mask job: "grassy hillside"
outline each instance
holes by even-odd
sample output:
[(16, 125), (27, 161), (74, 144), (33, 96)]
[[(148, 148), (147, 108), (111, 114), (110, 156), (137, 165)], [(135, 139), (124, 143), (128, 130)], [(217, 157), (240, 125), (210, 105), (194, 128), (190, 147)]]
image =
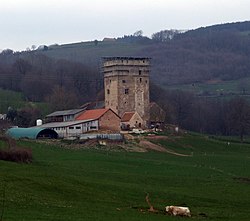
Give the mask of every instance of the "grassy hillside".
[(50, 111), (48, 104), (43, 102), (30, 102), (26, 101), (22, 93), (18, 92), (11, 91), (7, 90), (4, 90), (0, 88), (0, 113), (7, 113), (8, 109), (8, 107), (12, 107), (13, 109), (17, 109), (22, 108), (26, 106), (32, 106), (38, 108), (43, 116), (49, 113)]
[[(166, 139), (154, 139), (154, 142), (180, 153), (193, 153), (193, 157), (183, 157), (162, 153), (153, 152), (143, 153), (116, 152), (101, 150), (71, 150), (61, 149), (57, 147), (33, 142), (21, 142), (21, 146), (32, 147), (35, 162), (27, 165), (0, 161), (0, 202), (3, 202), (3, 192), (5, 187), (5, 204), (3, 220), (13, 221), (18, 220), (28, 221), (39, 220), (61, 220), (133, 220), (176, 220), (178, 219), (163, 214), (164, 207), (172, 204), (189, 206), (193, 215), (192, 220), (225, 220), (230, 221), (249, 220), (248, 208), (250, 203), (249, 168), (250, 146), (245, 144), (232, 144), (228, 146), (226, 142), (218, 141), (197, 135), (186, 135), (182, 137), (173, 137)], [(146, 211), (148, 207), (145, 201), (146, 192), (150, 194), (150, 199), (155, 208), (161, 211), (157, 214), (153, 214)], [(0, 203), (0, 215), (3, 208)], [(0, 143), (0, 149), (4, 145)]]
[(203, 83), (209, 80), (219, 79), (223, 81), (234, 80), (244, 78), (250, 76), (249, 72), (250, 36), (250, 21), (245, 22), (231, 23), (200, 28), (176, 35), (172, 40), (168, 40), (161, 42), (154, 41), (149, 39), (145, 42), (135, 41), (127, 42), (125, 38), (115, 42), (99, 42), (96, 46), (94, 42), (85, 42), (58, 46), (43, 52), (44, 54), (57, 59), (63, 58), (68, 60), (81, 62), (85, 64), (91, 64), (97, 67), (100, 65), (100, 58), (104, 56), (146, 56), (152, 58), (152, 79), (156, 82), (162, 85), (181, 84), (199, 82)]
[(223, 95), (248, 95), (250, 92), (250, 78), (244, 78), (242, 79), (230, 81), (213, 80), (202, 83), (195, 83), (175, 85), (165, 85), (166, 90), (167, 89), (180, 89), (192, 92), (195, 94), (202, 95), (220, 96)]
[(8, 109), (8, 107), (17, 108), (19, 108), (25, 105), (25, 101), (23, 96), (22, 93), (14, 92), (15, 91), (4, 90), (0, 88), (0, 113), (6, 113)]
[(140, 55), (141, 50), (146, 47), (145, 45), (136, 43), (111, 42), (104, 42), (100, 41), (96, 46), (94, 42), (84, 42), (76, 43), (61, 45), (49, 50), (42, 52), (44, 54), (50, 57), (57, 59), (64, 59), (72, 61), (80, 62), (84, 64), (90, 64), (100, 66), (100, 59), (104, 56), (136, 56)]

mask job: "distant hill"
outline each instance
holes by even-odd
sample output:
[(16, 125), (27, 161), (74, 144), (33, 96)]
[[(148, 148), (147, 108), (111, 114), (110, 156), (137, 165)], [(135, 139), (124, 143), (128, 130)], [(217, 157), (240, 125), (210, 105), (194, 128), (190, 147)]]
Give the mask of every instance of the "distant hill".
[[(104, 56), (140, 56), (152, 58), (152, 64), (151, 79), (154, 84), (166, 88), (188, 88), (199, 94), (205, 93), (206, 94), (215, 93), (214, 88), (217, 90), (224, 90), (224, 84), (228, 88), (228, 92), (236, 94), (242, 92), (246, 93), (246, 88), (250, 88), (250, 21), (233, 23), (210, 26), (184, 32), (172, 32), (164, 39), (152, 39), (139, 35), (124, 36), (110, 41), (98, 41), (82, 42), (60, 45), (43, 46), (36, 50), (18, 53), (14, 53), (10, 50), (4, 50), (0, 55), (0, 87), (10, 90), (20, 91), (24, 92), (25, 97), (33, 101), (43, 101), (50, 93), (53, 87), (57, 85), (66, 87), (69, 90), (74, 91), (82, 102), (95, 98), (97, 93), (103, 88), (103, 77), (100, 71), (101, 67), (101, 58)], [(164, 30), (154, 34), (165, 34), (169, 34), (169, 30), (165, 31)], [(31, 97), (30, 93), (31, 89), (33, 93)], [(212, 84), (217, 86), (210, 87)], [(30, 88), (36, 88), (35, 91)], [(231, 82), (238, 82), (237, 84)]]
[[(152, 57), (152, 80), (163, 86), (177, 84), (201, 83), (215, 79), (225, 81), (250, 77), (250, 21), (243, 22), (231, 23), (199, 28), (175, 35), (173, 39), (162, 42), (156, 42), (150, 39), (137, 39), (132, 36), (127, 36), (111, 42), (86, 42), (62, 45), (50, 48), (45, 51), (34, 52), (41, 53), (50, 57), (58, 59), (64, 59), (79, 62), (99, 68), (101, 56), (143, 56)], [(128, 37), (133, 37), (132, 40)]]

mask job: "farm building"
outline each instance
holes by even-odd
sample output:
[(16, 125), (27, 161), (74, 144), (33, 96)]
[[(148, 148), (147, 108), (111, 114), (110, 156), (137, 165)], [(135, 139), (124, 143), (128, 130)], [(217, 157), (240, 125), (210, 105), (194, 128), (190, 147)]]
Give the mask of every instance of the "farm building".
[(6, 134), (11, 137), (15, 139), (24, 138), (32, 139), (47, 138), (51, 138), (55, 139), (58, 138), (58, 134), (53, 130), (48, 128), (44, 128), (35, 127), (31, 128), (11, 128), (7, 130)]
[(101, 130), (107, 130), (116, 131), (120, 131), (120, 118), (115, 112), (110, 109), (95, 109), (93, 110), (87, 110), (81, 114), (75, 119), (78, 120), (86, 120), (90, 119), (97, 120), (98, 122), (98, 129)]
[(83, 108), (81, 109), (76, 109), (60, 111), (57, 111), (50, 114), (45, 117), (45, 121), (46, 123), (53, 122), (61, 122), (74, 121), (78, 115), (82, 113), (85, 109)]
[(122, 117), (121, 120), (121, 128), (124, 130), (129, 130), (129, 129), (145, 127), (147, 125), (144, 125), (144, 121), (143, 120), (137, 112), (125, 112)]
[(98, 120), (90, 119), (86, 119), (88, 120), (82, 120), (63, 122), (52, 122), (37, 126), (36, 128), (46, 128), (54, 130), (58, 135), (60, 138), (73, 137), (79, 136), (81, 134), (92, 131), (97, 131), (99, 128), (98, 124)]

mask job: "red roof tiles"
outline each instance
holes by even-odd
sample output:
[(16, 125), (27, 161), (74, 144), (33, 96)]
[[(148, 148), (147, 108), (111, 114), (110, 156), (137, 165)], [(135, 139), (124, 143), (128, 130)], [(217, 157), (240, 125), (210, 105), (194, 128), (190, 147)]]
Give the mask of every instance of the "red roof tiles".
[(121, 120), (121, 122), (129, 122), (133, 116), (134, 116), (135, 112), (125, 112), (122, 117)]
[(95, 109), (93, 110), (87, 110), (81, 114), (75, 119), (77, 120), (81, 120), (98, 119), (108, 111), (110, 109)]

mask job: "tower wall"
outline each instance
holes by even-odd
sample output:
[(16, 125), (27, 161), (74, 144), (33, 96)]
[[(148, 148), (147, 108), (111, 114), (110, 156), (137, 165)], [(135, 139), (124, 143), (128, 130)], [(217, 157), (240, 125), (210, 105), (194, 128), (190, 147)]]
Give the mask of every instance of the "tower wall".
[(103, 67), (104, 78), (105, 98), (105, 107), (110, 108), (120, 116), (121, 116), (126, 112), (137, 112), (142, 118), (145, 122), (145, 126), (149, 119), (149, 84), (150, 58), (119, 57), (112, 57), (110, 58), (104, 58)]

